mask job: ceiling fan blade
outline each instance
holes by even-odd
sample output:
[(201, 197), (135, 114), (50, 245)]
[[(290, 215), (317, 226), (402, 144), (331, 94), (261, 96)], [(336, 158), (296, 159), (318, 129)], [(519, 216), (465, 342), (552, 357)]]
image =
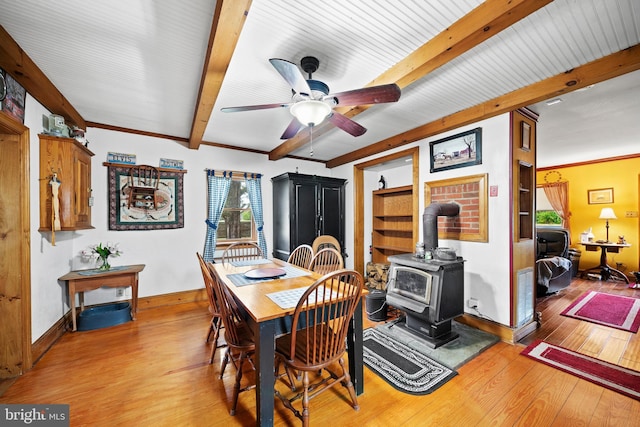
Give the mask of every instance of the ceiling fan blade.
[(329, 121), (334, 125), (355, 137), (360, 136), (368, 130), (356, 122), (345, 116), (339, 113), (334, 111), (329, 117)]
[(296, 93), (310, 95), (311, 91), (310, 87), (299, 68), (293, 63), (284, 59), (270, 58), (270, 62), (293, 89)]
[(399, 86), (395, 84), (387, 84), (348, 91), (327, 95), (327, 97), (335, 97), (339, 106), (349, 106), (373, 104), (382, 103), (395, 102), (399, 100), (401, 93)]
[(221, 108), (221, 112), (236, 112), (247, 111), (267, 109), (278, 108), (285, 108), (290, 106), (293, 104), (290, 102), (286, 103), (267, 104), (248, 106), (227, 107)]
[(285, 140), (292, 138), (296, 135), (302, 126), (302, 124), (294, 117), (293, 119), (280, 138), (280, 139)]

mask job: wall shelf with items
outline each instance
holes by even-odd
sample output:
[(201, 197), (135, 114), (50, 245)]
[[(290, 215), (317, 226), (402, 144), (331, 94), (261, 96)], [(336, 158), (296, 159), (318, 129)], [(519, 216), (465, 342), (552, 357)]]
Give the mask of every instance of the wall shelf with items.
[[(91, 158), (95, 154), (73, 138), (58, 137), (40, 134), (40, 199), (40, 226), (39, 231), (49, 231), (55, 228), (56, 230), (67, 231), (93, 228), (91, 222)], [(54, 178), (59, 184), (57, 189), (58, 199), (58, 221), (54, 221), (52, 182)]]
[(372, 212), (373, 216), (372, 237), (372, 262), (377, 263), (386, 263), (388, 256), (401, 253), (411, 253), (414, 247), (413, 202), (413, 186), (406, 186), (377, 190), (372, 192)]

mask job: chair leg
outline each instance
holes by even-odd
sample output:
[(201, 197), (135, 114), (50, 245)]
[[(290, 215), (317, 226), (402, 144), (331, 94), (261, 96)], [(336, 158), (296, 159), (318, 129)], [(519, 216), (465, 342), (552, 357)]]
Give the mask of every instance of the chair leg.
[(302, 418), (301, 416), (303, 427), (309, 427), (309, 380), (308, 371), (303, 371), (303, 386), (302, 409)]
[(212, 334), (216, 333), (215, 332), (213, 322), (213, 320), (210, 325), (206, 339), (206, 341), (208, 344), (211, 340)]
[(225, 352), (221, 367), (220, 375), (219, 378), (222, 379), (227, 365), (229, 360), (230, 354), (230, 350), (228, 347)]
[[(214, 317), (212, 320), (211, 329), (213, 330), (212, 349), (211, 348), (210, 362), (208, 363), (212, 364), (214, 359), (215, 353), (218, 347), (219, 347), (218, 342), (220, 327), (221, 326), (219, 317)], [(211, 331), (210, 329), (210, 333), (211, 335)]]
[(236, 411), (237, 403), (240, 390), (241, 381), (243, 373), (243, 367), (246, 355), (245, 351), (240, 353), (239, 358), (239, 362), (237, 368), (235, 385), (234, 385), (232, 401), (232, 406), (230, 411), (230, 415), (235, 415)]
[(354, 410), (359, 410), (359, 407), (355, 391), (348, 369), (345, 369), (344, 360), (340, 357), (339, 362), (343, 372), (343, 374), (345, 377), (342, 383), (347, 389), (351, 398), (353, 405)]

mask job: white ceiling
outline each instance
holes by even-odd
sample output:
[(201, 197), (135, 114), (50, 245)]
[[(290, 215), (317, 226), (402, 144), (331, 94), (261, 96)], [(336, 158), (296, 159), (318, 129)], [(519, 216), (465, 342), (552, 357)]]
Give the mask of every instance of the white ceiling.
[[(184, 141), (190, 139), (216, 5), (212, 0), (112, 0), (106, 3), (71, 0), (60, 2), (0, 0), (0, 23), (87, 122), (168, 136)], [(292, 117), (286, 108), (235, 113), (221, 113), (220, 107), (289, 102), (291, 90), (267, 59), (280, 58), (298, 63), (303, 56), (312, 55), (320, 59), (320, 67), (313, 77), (328, 84), (334, 93), (367, 85), (484, 2), (477, 0), (401, 0), (392, 2), (381, 0), (312, 0), (296, 2), (281, 0), (253, 0), (216, 100), (202, 139), (206, 143), (222, 144), (269, 153), (281, 144), (280, 136)], [(336, 128), (314, 140), (314, 160), (329, 160), (395, 136), (527, 86), (640, 43), (640, 3), (636, 0), (556, 0), (403, 88), (399, 103), (376, 105), (352, 118), (369, 130), (357, 139)], [(586, 90), (560, 95), (564, 102), (547, 108), (542, 102), (532, 106), (540, 115), (538, 139), (538, 167), (639, 152), (637, 138), (640, 133), (640, 74), (639, 70)], [(309, 158), (308, 143), (290, 154)]]

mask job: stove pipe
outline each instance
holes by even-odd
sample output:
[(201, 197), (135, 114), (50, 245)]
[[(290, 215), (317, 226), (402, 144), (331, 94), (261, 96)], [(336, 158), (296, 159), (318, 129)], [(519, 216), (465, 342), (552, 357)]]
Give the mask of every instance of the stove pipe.
[(438, 247), (438, 216), (445, 216), (452, 217), (458, 215), (460, 209), (458, 204), (452, 203), (439, 203), (435, 202), (425, 208), (423, 216), (423, 233), (425, 249), (426, 251), (433, 250)]

